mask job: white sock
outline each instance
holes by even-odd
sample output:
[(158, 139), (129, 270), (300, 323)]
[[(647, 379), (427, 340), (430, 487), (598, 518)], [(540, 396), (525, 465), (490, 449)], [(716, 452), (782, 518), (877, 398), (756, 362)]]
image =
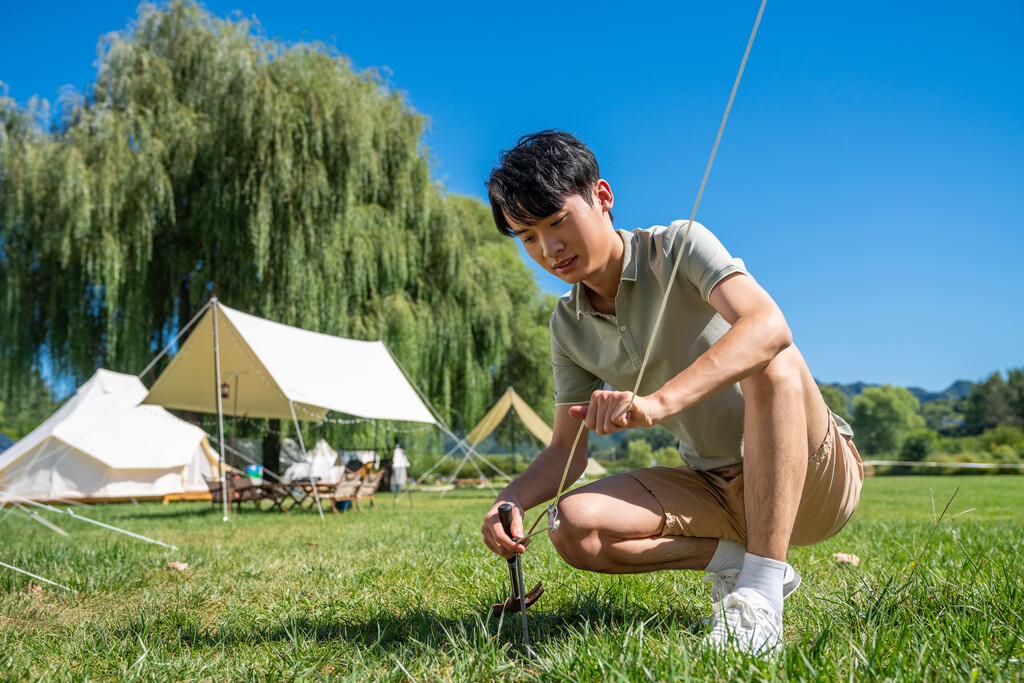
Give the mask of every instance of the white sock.
[(754, 591), (763, 597), (780, 616), (783, 611), (783, 586), (787, 563), (746, 552), (742, 569), (736, 585), (736, 590), (747, 589)]
[(744, 544), (733, 540), (721, 539), (709, 563), (705, 569), (708, 572), (717, 572), (728, 569), (742, 569), (746, 550)]

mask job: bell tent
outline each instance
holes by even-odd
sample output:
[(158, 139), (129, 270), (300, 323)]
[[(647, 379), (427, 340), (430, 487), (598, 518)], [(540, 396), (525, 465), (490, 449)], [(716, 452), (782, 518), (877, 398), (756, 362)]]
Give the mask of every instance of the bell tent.
[(162, 497), (166, 495), (208, 490), (203, 476), (213, 476), (217, 462), (205, 442), (205, 434), (201, 429), (179, 419), (157, 406), (140, 405), (148, 392), (136, 377), (100, 369), (59, 409), (38, 427), (0, 455), (0, 499), (104, 501)]

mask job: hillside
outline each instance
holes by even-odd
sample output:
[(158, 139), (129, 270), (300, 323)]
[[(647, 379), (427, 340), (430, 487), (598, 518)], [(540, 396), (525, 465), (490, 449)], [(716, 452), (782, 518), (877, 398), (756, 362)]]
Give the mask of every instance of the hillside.
[[(932, 392), (916, 387), (906, 387), (922, 404), (941, 399), (958, 399), (970, 394), (974, 383), (967, 380), (957, 380), (945, 389), (939, 392)], [(855, 396), (860, 394), (867, 388), (873, 386), (880, 386), (859, 382), (849, 384), (829, 383), (828, 385), (836, 388), (844, 394), (850, 403)]]

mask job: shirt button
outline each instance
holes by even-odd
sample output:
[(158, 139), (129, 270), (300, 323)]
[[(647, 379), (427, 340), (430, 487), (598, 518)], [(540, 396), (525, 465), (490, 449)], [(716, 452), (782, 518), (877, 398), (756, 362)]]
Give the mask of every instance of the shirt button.
[(620, 331), (625, 332), (626, 330), (626, 325), (625, 327), (624, 325), (620, 327)]

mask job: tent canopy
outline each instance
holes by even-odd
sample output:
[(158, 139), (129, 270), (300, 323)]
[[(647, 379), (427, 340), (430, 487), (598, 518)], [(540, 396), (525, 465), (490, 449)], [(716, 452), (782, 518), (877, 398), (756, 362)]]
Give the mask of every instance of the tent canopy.
[(600, 478), (607, 475), (607, 470), (598, 461), (593, 458), (588, 458), (587, 466), (582, 476), (586, 478)]
[(0, 490), (29, 498), (67, 498), (142, 497), (207, 488), (201, 476), (211, 474), (210, 462), (203, 445), (205, 434), (202, 430), (176, 418), (160, 407), (139, 405), (147, 390), (136, 377), (100, 369), (59, 409), (38, 427), (0, 455)]
[[(217, 413), (216, 392), (224, 384), (228, 396), (222, 400), (223, 414), (263, 418), (292, 419), (293, 415), (302, 420), (320, 420), (330, 411), (373, 419), (437, 423), (382, 342), (357, 341), (300, 329), (246, 314), (215, 302), (197, 323), (195, 328), (151, 389), (144, 402), (175, 409)], [(215, 381), (213, 323), (215, 311), (217, 316), (221, 376)]]
[(526, 428), (545, 446), (550, 445), (554, 432), (516, 392), (510, 386), (502, 396), (467, 436), (466, 439), (474, 448), (496, 429), (510, 409), (514, 409)]

